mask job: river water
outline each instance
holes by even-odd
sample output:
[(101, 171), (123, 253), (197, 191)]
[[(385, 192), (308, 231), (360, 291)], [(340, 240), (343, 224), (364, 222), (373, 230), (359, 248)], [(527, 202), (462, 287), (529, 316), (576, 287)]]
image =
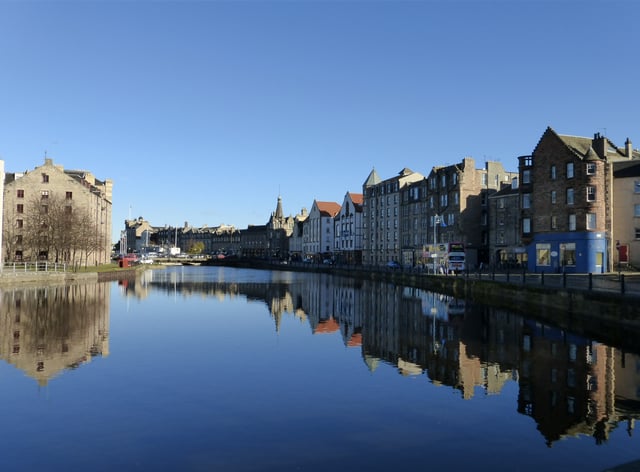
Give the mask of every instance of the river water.
[(634, 423), (640, 412), (640, 356), (609, 339), (591, 339), (527, 317), (422, 290), (378, 282), (357, 281), (328, 275), (209, 267), (176, 267), (146, 271), (138, 280), (63, 287), (0, 289), (0, 470), (83, 471), (342, 471), (441, 470), (604, 471), (640, 459), (640, 439)]

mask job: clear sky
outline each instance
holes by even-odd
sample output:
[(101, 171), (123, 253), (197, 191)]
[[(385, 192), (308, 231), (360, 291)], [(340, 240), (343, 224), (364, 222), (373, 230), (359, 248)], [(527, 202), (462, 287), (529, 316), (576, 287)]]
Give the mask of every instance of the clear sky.
[(43, 163), (45, 154), (66, 169), (84, 169), (114, 181), (113, 212), (114, 242), (128, 217), (142, 217), (157, 226), (231, 224), (239, 228), (266, 223), (281, 194), (285, 215), (294, 215), (317, 200), (342, 202), (346, 192), (359, 192), (372, 167), (385, 179), (396, 175), (404, 167), (428, 175), (433, 166), (457, 163), (470, 155), (481, 168), (486, 160), (501, 161), (508, 170), (517, 170), (517, 156), (530, 154), (548, 125), (561, 134), (588, 136), (602, 132), (620, 147), (628, 137), (640, 147), (640, 1), (519, 0), (487, 1), (74, 1), (0, 1), (0, 156), (8, 173), (32, 169)]

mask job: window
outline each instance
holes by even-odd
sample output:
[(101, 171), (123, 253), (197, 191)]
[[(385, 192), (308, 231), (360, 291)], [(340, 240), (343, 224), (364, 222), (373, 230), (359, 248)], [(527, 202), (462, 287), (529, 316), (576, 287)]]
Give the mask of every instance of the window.
[(41, 199), (48, 199), (49, 195), (49, 192), (45, 190), (43, 191), (41, 191)]
[(573, 188), (570, 188), (566, 189), (566, 203), (567, 205), (571, 205), (574, 204), (574, 192)]
[(23, 204), (17, 204), (16, 208), (16, 212), (20, 214), (24, 213), (24, 208)]
[(596, 187), (594, 186), (587, 186), (586, 189), (586, 200), (589, 202), (594, 202), (596, 199)]
[(556, 167), (555, 165), (552, 165), (550, 169), (550, 176), (551, 180), (556, 180), (557, 176), (557, 172)]
[(23, 228), (24, 224), (24, 223), (22, 219), (17, 219), (16, 222), (16, 227), (19, 228)]
[(640, 239), (640, 228), (636, 227), (635, 230), (635, 238), (636, 240)]
[(446, 178), (446, 174), (442, 174), (441, 177), (441, 186), (442, 188), (446, 188), (446, 184), (447, 182)]
[(485, 173), (483, 173), (482, 176), (482, 184), (483, 186), (487, 186), (488, 182), (488, 175)]
[(447, 195), (445, 194), (443, 195), (441, 195), (440, 202), (440, 203), (442, 207), (446, 207), (448, 203)]
[(523, 218), (522, 221), (522, 229), (525, 234), (531, 233), (531, 219), (529, 218)]
[(589, 230), (595, 230), (596, 228), (596, 213), (587, 213), (586, 218), (586, 229)]
[(66, 198), (67, 200), (71, 200), (72, 198), (72, 193), (71, 191), (67, 191), (66, 194)]
[(574, 214), (570, 214), (568, 217), (569, 232), (570, 231), (575, 231), (576, 229), (576, 215)]
[(16, 243), (19, 245), (21, 245), (23, 241), (23, 235), (17, 235), (16, 238)]
[(634, 193), (636, 194), (640, 194), (640, 181), (634, 181)]
[(42, 205), (41, 207), (41, 211), (43, 214), (47, 214), (48, 212), (48, 205)]
[(586, 163), (586, 174), (589, 175), (595, 175), (596, 173), (596, 166), (595, 162), (590, 162)]
[(42, 176), (42, 183), (48, 183), (49, 181), (49, 175), (43, 173)]
[(522, 207), (523, 209), (527, 209), (531, 208), (531, 194), (529, 193), (524, 193), (522, 196)]
[(531, 172), (528, 168), (527, 170), (523, 170), (523, 174), (522, 181), (523, 184), (527, 184), (531, 183)]
[(24, 198), (24, 190), (22, 189), (18, 189), (17, 192), (17, 198)]
[(640, 204), (635, 204), (634, 207), (634, 217), (640, 217)]
[(505, 207), (505, 202), (504, 198), (499, 198), (498, 201), (498, 208), (500, 209), (504, 209)]
[(572, 179), (574, 176), (574, 164), (571, 162), (570, 162), (566, 164), (566, 178), (568, 179)]
[(452, 184), (455, 186), (457, 184), (458, 180), (458, 176), (457, 172), (454, 172), (452, 175)]
[(552, 191), (551, 192), (551, 204), (556, 204), (556, 191), (554, 190)]
[(557, 216), (551, 216), (550, 225), (551, 223), (551, 229), (557, 229)]
[(550, 266), (550, 244), (546, 243), (542, 243), (540, 244), (536, 244), (536, 266)]

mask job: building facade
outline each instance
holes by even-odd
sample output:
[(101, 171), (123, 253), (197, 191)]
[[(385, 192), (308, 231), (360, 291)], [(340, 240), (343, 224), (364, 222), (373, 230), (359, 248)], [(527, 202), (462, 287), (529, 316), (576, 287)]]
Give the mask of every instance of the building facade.
[(490, 264), (490, 245), (489, 206), (488, 197), (499, 190), (517, 176), (517, 172), (506, 171), (500, 162), (487, 161), (484, 168), (476, 168), (474, 158), (466, 157), (458, 164), (441, 167), (434, 167), (427, 178), (427, 211), (429, 215), (427, 238), (430, 244), (457, 242), (463, 243), (465, 248), (467, 267), (473, 268), (481, 264)]
[(612, 240), (614, 248), (613, 255), (613, 268), (640, 268), (640, 159), (639, 161), (621, 162), (614, 163), (613, 177), (614, 181), (614, 195)]
[(5, 252), (4, 261), (44, 261), (85, 265), (108, 263), (111, 257), (112, 180), (100, 181), (88, 171), (65, 170), (62, 166), (54, 164), (52, 159), (46, 158), (44, 164), (31, 171), (5, 174), (4, 185), (3, 238)]
[(363, 202), (363, 195), (359, 193), (346, 192), (342, 205), (339, 212), (334, 219), (334, 229), (335, 239), (334, 256), (338, 262), (346, 264), (356, 264), (360, 265), (362, 262), (362, 224)]
[(518, 185), (518, 181), (515, 177), (510, 185), (504, 185), (502, 189), (488, 197), (489, 207), (489, 247), (490, 257), (489, 264), (500, 270), (514, 268), (526, 267), (527, 261), (526, 247), (522, 244), (520, 226), (520, 195)]
[(538, 272), (562, 272), (599, 273), (611, 270), (615, 245), (612, 241), (613, 195), (613, 163), (639, 158), (628, 139), (624, 148), (618, 148), (609, 139), (597, 133), (591, 138), (557, 134), (553, 129), (547, 128), (531, 155), (519, 157), (522, 239), (528, 246), (528, 270)]
[(317, 260), (322, 260), (333, 257), (334, 241), (334, 218), (340, 210), (340, 205), (335, 202), (318, 201), (314, 200), (309, 216), (303, 226), (303, 250), (306, 258), (311, 258)]
[(400, 192), (407, 185), (423, 179), (423, 175), (405, 167), (395, 176), (385, 180), (381, 180), (374, 168), (370, 173), (363, 185), (363, 263), (369, 265), (384, 265), (390, 262), (401, 262), (401, 245), (400, 210), (401, 203)]

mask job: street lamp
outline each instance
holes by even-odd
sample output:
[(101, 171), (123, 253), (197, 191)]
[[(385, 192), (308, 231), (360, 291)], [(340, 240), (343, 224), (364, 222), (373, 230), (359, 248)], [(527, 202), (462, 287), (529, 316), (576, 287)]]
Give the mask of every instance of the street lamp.
[(437, 229), (438, 225), (440, 222), (441, 216), (437, 214), (434, 215), (433, 224), (433, 233), (434, 231), (433, 240), (433, 248), (434, 246), (433, 255), (433, 264), (434, 276), (437, 272)]

